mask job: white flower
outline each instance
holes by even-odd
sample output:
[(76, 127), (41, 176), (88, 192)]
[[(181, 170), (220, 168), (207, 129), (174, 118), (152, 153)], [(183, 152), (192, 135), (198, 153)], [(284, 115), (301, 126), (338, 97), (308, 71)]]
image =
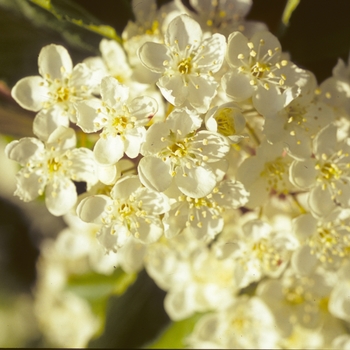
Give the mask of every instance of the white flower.
[[(41, 110), (49, 113), (48, 118), (54, 113), (53, 119), (59, 118), (58, 125), (68, 126), (69, 120), (76, 123), (75, 108), (75, 103), (82, 100), (93, 98), (92, 91), (99, 82), (93, 79), (93, 72), (84, 64), (80, 63), (73, 68), (72, 61), (66, 49), (61, 46), (51, 44), (43, 48), (39, 54), (38, 63), (40, 76), (32, 76), (21, 79), (12, 89), (12, 97), (24, 108), (36, 112)], [(38, 122), (34, 119), (34, 131)], [(38, 118), (44, 118), (39, 112)]]
[(124, 153), (131, 158), (136, 158), (139, 153), (141, 144), (144, 140), (146, 131), (145, 126), (157, 111), (157, 103), (153, 98), (142, 96), (136, 98), (129, 102), (129, 88), (123, 85), (119, 84), (117, 80), (111, 77), (105, 77), (101, 83), (101, 91), (102, 101), (98, 100), (94, 100), (83, 102), (77, 105), (78, 115), (78, 120), (77, 124), (86, 132), (94, 132), (103, 129), (99, 139), (96, 143), (94, 149), (95, 158), (99, 164), (110, 165), (117, 163), (123, 157)]
[(268, 141), (272, 143), (283, 141), (286, 151), (293, 157), (297, 159), (304, 159), (310, 157), (312, 153), (312, 141), (317, 132), (334, 120), (334, 113), (332, 109), (323, 102), (315, 99), (315, 91), (317, 87), (316, 79), (312, 73), (308, 72), (309, 76), (308, 83), (301, 87), (301, 91), (299, 96), (293, 100), (290, 104), (280, 111), (274, 114), (265, 116), (264, 132)]
[(203, 239), (207, 238), (212, 239), (221, 231), (224, 225), (222, 214), (226, 209), (232, 208), (236, 209), (242, 206), (246, 203), (249, 194), (241, 183), (231, 180), (223, 180), (210, 194), (205, 197), (199, 198), (192, 198), (181, 194), (173, 205), (171, 210), (166, 214), (163, 220), (165, 227), (165, 233), (166, 237), (172, 237), (176, 235), (186, 227), (199, 239)]
[(259, 32), (254, 34), (250, 41), (241, 32), (233, 32), (228, 39), (228, 46), (226, 55), (226, 59), (231, 69), (229, 73), (225, 74), (222, 80), (224, 89), (228, 95), (236, 101), (243, 101), (251, 97), (254, 107), (263, 115), (277, 112), (290, 103), (299, 93), (299, 85), (304, 84), (307, 80), (303, 75), (304, 71), (282, 58), (281, 46), (277, 38), (269, 32)]
[(203, 312), (215, 309), (221, 309), (228, 305), (234, 296), (237, 290), (236, 286), (232, 277), (233, 269), (233, 262), (229, 260), (221, 260), (217, 259), (211, 250), (206, 246), (204, 242), (193, 238), (193, 236), (188, 230), (172, 239), (160, 241), (155, 244), (148, 246), (145, 262), (145, 266), (149, 275), (154, 279), (158, 286), (168, 292), (164, 302), (165, 309), (172, 320), (179, 320), (184, 319), (192, 315), (196, 312)]
[(187, 340), (191, 348), (232, 349), (261, 349), (278, 348), (278, 342), (280, 336), (277, 330), (273, 316), (261, 299), (255, 296), (250, 298), (246, 295), (242, 295), (232, 302), (231, 306), (223, 310), (203, 316), (195, 326), (194, 330)]
[(267, 280), (261, 283), (258, 288), (257, 293), (270, 308), (274, 315), (276, 320), (276, 324), (284, 336), (289, 336), (293, 331), (293, 327), (300, 326), (310, 329), (318, 329), (323, 323), (328, 316), (327, 303), (331, 290), (331, 284), (333, 282), (328, 280), (326, 274), (314, 273), (308, 276), (299, 276), (292, 272), (292, 270), (287, 270), (281, 280)]
[(83, 221), (102, 225), (99, 234), (99, 241), (109, 250), (114, 250), (126, 244), (131, 235), (143, 243), (151, 243), (157, 241), (163, 233), (163, 227), (160, 216), (170, 209), (168, 199), (165, 195), (146, 188), (142, 186), (137, 176), (124, 176), (118, 180), (112, 189), (109, 196), (103, 194), (90, 196), (82, 200), (77, 207), (77, 211), (78, 215)]
[(218, 0), (214, 1), (210, 0), (190, 0), (189, 3), (194, 11), (190, 11), (187, 7), (183, 5), (181, 0), (175, 0), (185, 11), (199, 23), (205, 32), (220, 33), (227, 36), (234, 31), (240, 31), (249, 36), (258, 31), (267, 30), (267, 26), (263, 22), (245, 21), (244, 18), (248, 13), (252, 5), (252, 0)]
[(346, 322), (350, 322), (350, 263), (348, 260), (338, 272), (338, 281), (335, 286), (331, 293), (329, 303), (329, 309), (332, 315), (346, 321)]
[(348, 259), (348, 251), (350, 247), (350, 214), (349, 210), (342, 210), (339, 217), (331, 221), (316, 220), (310, 213), (301, 215), (293, 220), (294, 232), (303, 245), (298, 249), (293, 257), (292, 264), (298, 273), (303, 274), (308, 274), (317, 266), (317, 262), (321, 262), (324, 267), (333, 270), (338, 268), (340, 264)]
[[(217, 247), (217, 253), (223, 256), (227, 255), (228, 249), (232, 250), (226, 258), (235, 260), (234, 277), (235, 282), (239, 288), (247, 287), (250, 283), (258, 281), (265, 276), (276, 278), (283, 272), (290, 260), (291, 254), (297, 248), (298, 243), (291, 233), (291, 230), (286, 222), (284, 229), (279, 229), (259, 219), (253, 219), (244, 223), (241, 230), (237, 228), (231, 237), (224, 240), (219, 240)], [(285, 221), (289, 221), (287, 216)], [(232, 231), (232, 228), (227, 229)]]
[(239, 107), (232, 103), (227, 103), (222, 105), (211, 108), (205, 116), (205, 125), (207, 130), (220, 133), (222, 135), (226, 136), (233, 143), (238, 143), (245, 136), (239, 135), (243, 130), (245, 126), (245, 119)]
[(326, 217), (340, 208), (350, 208), (350, 165), (350, 149), (349, 140), (337, 141), (337, 127), (333, 124), (329, 124), (320, 131), (313, 140), (313, 156), (302, 161), (298, 160), (293, 161), (290, 168), (290, 181), (296, 186), (302, 189), (309, 189), (310, 191), (308, 203), (313, 214), (318, 218)]
[(348, 62), (347, 66), (342, 59), (338, 59), (337, 65), (333, 69), (332, 73), (332, 77), (325, 80), (320, 86), (320, 97), (324, 102), (340, 111), (341, 112), (350, 115), (350, 104), (349, 100), (350, 94), (350, 57), (349, 55)]
[(202, 121), (199, 117), (184, 110), (175, 110), (168, 117), (164, 123), (158, 123), (154, 124), (148, 129), (145, 142), (141, 148), (141, 152), (144, 156), (139, 163), (138, 169), (141, 182), (146, 186), (161, 192), (169, 188), (174, 179), (176, 185), (185, 195), (196, 198), (204, 197), (210, 193), (222, 177), (218, 180), (216, 172), (220, 169), (220, 163), (229, 151), (229, 143), (225, 137), (217, 133), (206, 131), (196, 131), (200, 126)]
[(271, 145), (264, 141), (257, 149), (256, 154), (244, 160), (242, 164), (239, 167), (237, 173), (237, 180), (241, 181), (250, 194), (248, 202), (246, 206), (249, 208), (254, 208), (266, 202), (270, 195), (279, 194), (287, 195), (293, 187), (289, 180), (289, 167), (292, 160), (283, 149), (283, 143)]
[(157, 84), (163, 95), (169, 102), (177, 107), (190, 106), (202, 114), (208, 110), (210, 103), (216, 92), (218, 85), (212, 74), (219, 70), (223, 62), (226, 45), (225, 37), (219, 34), (215, 34), (207, 39), (202, 40), (202, 31), (198, 23), (186, 15), (182, 15), (175, 18), (169, 25), (164, 39), (166, 44), (149, 42), (145, 43), (139, 50), (139, 56), (143, 64), (149, 69), (162, 75)]
[(17, 175), (17, 189), (15, 193), (24, 201), (32, 201), (38, 196), (45, 193), (45, 200), (48, 210), (54, 215), (59, 216), (65, 214), (75, 205), (77, 198), (77, 194), (75, 186), (72, 180), (77, 181), (85, 181), (89, 186), (96, 182), (95, 171), (95, 165), (92, 152), (85, 148), (75, 148), (76, 144), (76, 136), (74, 130), (66, 127), (60, 126), (48, 138), (45, 143), (35, 138), (23, 138), (8, 144), (5, 150), (7, 157), (20, 163), (23, 167)]

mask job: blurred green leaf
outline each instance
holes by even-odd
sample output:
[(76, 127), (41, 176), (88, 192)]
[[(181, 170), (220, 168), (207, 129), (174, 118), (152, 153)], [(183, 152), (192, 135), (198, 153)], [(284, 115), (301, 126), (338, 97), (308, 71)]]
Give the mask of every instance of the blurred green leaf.
[(67, 0), (28, 0), (48, 11), (58, 19), (62, 21), (66, 21), (75, 25), (91, 31), (113, 40), (121, 42), (121, 39), (116, 32), (115, 29), (110, 26), (100, 24), (100, 21), (93, 16), (83, 8), (71, 1)]
[(176, 348), (185, 348), (186, 344), (184, 342), (185, 338), (189, 336), (192, 332), (194, 327), (197, 322), (204, 314), (195, 314), (195, 315), (187, 319), (178, 322), (174, 322), (169, 325), (161, 335), (158, 339), (157, 339), (150, 345), (145, 348), (150, 349), (155, 349)]
[(136, 274), (128, 274), (118, 267), (111, 275), (105, 275), (92, 272), (82, 275), (71, 275), (67, 282), (67, 290), (76, 294), (80, 297), (92, 302), (113, 295), (122, 295), (126, 290), (136, 279)]
[(285, 26), (288, 26), (290, 18), (292, 14), (296, 8), (299, 4), (300, 0), (288, 0), (288, 1), (285, 7), (282, 17), (282, 21)]

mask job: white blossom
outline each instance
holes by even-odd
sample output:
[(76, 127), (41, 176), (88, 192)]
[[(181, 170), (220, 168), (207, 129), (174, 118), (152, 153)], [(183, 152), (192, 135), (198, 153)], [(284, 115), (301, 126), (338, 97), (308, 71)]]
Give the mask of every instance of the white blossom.
[[(208, 131), (197, 131), (201, 124), (202, 120), (198, 116), (191, 114), (185, 110), (174, 110), (167, 118), (165, 122), (153, 124), (147, 131), (145, 143), (141, 146), (141, 154), (144, 155), (139, 164), (138, 169), (141, 182), (146, 186), (157, 191), (165, 191), (171, 185), (174, 180), (177, 187), (186, 195), (195, 198), (203, 197), (209, 194), (217, 184), (218, 179), (216, 173), (216, 167), (220, 168), (220, 163), (225, 157), (229, 150), (229, 144), (226, 138), (220, 134)], [(205, 177), (205, 182), (201, 181)]]
[(128, 102), (129, 92), (129, 87), (119, 84), (117, 80), (112, 77), (105, 77), (101, 83), (101, 92), (102, 100), (92, 100), (78, 104), (78, 120), (77, 124), (86, 132), (95, 132), (102, 129), (100, 136), (94, 147), (94, 153), (96, 161), (103, 165), (112, 165), (116, 163), (123, 157), (124, 153), (131, 158), (136, 158), (140, 151), (140, 146), (144, 140), (146, 131), (145, 126), (157, 111), (157, 103), (152, 97), (139, 96)]
[(228, 39), (228, 46), (226, 54), (226, 59), (231, 69), (228, 73), (223, 76), (223, 85), (227, 95), (234, 99), (234, 101), (243, 101), (252, 97), (253, 104), (257, 111), (263, 115), (277, 112), (289, 104), (292, 100), (298, 96), (300, 92), (299, 85), (305, 84), (307, 80), (307, 76), (304, 77), (305, 72), (282, 57), (281, 46), (277, 38), (270, 33), (270, 32), (256, 32), (249, 41), (241, 32), (233, 32)]
[(116, 182), (111, 191), (109, 196), (104, 194), (88, 196), (81, 201), (77, 208), (78, 215), (83, 221), (93, 223), (100, 224), (99, 237), (100, 242), (109, 250), (116, 250), (126, 244), (129, 239), (131, 239), (131, 235), (143, 243), (151, 243), (157, 241), (163, 233), (163, 225), (159, 216), (169, 210), (168, 198), (164, 194), (158, 193), (142, 186), (137, 176), (123, 176)]
[[(48, 113), (47, 118), (52, 115), (52, 123), (56, 121), (58, 125), (68, 126), (69, 120), (76, 123), (76, 115), (75, 104), (79, 101), (93, 98), (92, 91), (100, 83), (93, 78), (93, 73), (85, 64), (81, 63), (73, 67), (72, 61), (67, 50), (61, 46), (51, 44), (43, 48), (39, 54), (38, 63), (40, 76), (32, 76), (21, 79), (13, 88), (11, 93), (13, 98), (24, 108), (35, 112), (42, 111), (37, 118), (45, 118), (41, 113)], [(36, 122), (38, 121), (34, 121), (34, 129)]]
[(150, 42), (145, 43), (139, 50), (139, 56), (143, 64), (150, 70), (161, 74), (161, 78), (158, 80), (157, 85), (165, 98), (172, 104), (178, 107), (190, 106), (202, 114), (207, 111), (210, 105), (212, 99), (216, 93), (218, 85), (212, 74), (219, 70), (223, 62), (226, 45), (225, 37), (219, 34), (215, 34), (208, 38), (202, 39), (202, 31), (198, 23), (186, 15), (182, 15), (175, 18), (169, 25), (164, 39), (165, 44)]
[(7, 145), (5, 152), (7, 157), (20, 163), (24, 167), (17, 173), (17, 188), (15, 194), (20, 197), (23, 201), (28, 202), (45, 193), (45, 202), (48, 209), (53, 215), (59, 216), (68, 212), (75, 204), (77, 200), (77, 195), (76, 188), (73, 181), (85, 181), (90, 186), (97, 181), (95, 174), (95, 164), (92, 153), (88, 148), (75, 148), (76, 144), (76, 136), (74, 130), (66, 127), (60, 126), (53, 132), (45, 142), (29, 137), (14, 141)]
[(335, 124), (329, 124), (320, 131), (313, 140), (313, 156), (304, 160), (296, 160), (292, 162), (290, 169), (290, 180), (293, 184), (301, 189), (306, 189), (310, 190), (308, 203), (313, 214), (319, 218), (328, 216), (341, 208), (350, 208), (350, 195), (349, 178), (350, 148), (348, 140), (338, 141), (337, 136), (337, 128)]
[(199, 198), (193, 198), (180, 193), (176, 202), (172, 204), (171, 210), (165, 214), (163, 221), (165, 226), (165, 233), (166, 237), (172, 237), (176, 235), (186, 227), (199, 239), (212, 239), (223, 229), (224, 221), (222, 216), (224, 211), (231, 208), (237, 209), (245, 204), (249, 195), (241, 183), (230, 180), (224, 180), (214, 188), (212, 192), (205, 197)]

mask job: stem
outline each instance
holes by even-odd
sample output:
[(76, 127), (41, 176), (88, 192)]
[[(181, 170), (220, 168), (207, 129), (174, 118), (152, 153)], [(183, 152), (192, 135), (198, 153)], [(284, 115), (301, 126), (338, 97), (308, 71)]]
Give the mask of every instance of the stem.
[(256, 134), (254, 130), (247, 121), (246, 123), (246, 127), (254, 140), (258, 146), (259, 146), (261, 142), (260, 141), (259, 137)]

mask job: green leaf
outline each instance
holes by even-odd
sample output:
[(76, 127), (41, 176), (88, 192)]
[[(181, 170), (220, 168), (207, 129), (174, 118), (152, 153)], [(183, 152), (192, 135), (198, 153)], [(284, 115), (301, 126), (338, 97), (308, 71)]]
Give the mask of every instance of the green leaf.
[(191, 317), (187, 319), (177, 322), (172, 322), (165, 330), (158, 339), (157, 339), (150, 345), (145, 348), (150, 349), (155, 349), (176, 348), (185, 348), (186, 344), (184, 342), (186, 337), (187, 337), (191, 334), (193, 330), (195, 325), (198, 321), (203, 315), (198, 313)]
[(282, 17), (282, 21), (285, 26), (288, 26), (290, 18), (292, 14), (296, 8), (299, 4), (300, 0), (288, 0), (288, 1), (285, 7)]
[(110, 39), (115, 40), (121, 43), (121, 39), (118, 35), (113, 27), (106, 25), (102, 25), (99, 20), (94, 17), (84, 9), (79, 6), (73, 2), (68, 0), (29, 0), (33, 3), (48, 11), (58, 19), (62, 21), (66, 21), (73, 24), (77, 26), (88, 30)]
[(126, 290), (136, 279), (136, 274), (128, 274), (118, 267), (112, 275), (104, 275), (93, 272), (81, 275), (72, 275), (68, 278), (66, 289), (87, 300), (93, 302), (102, 298), (108, 297), (111, 295), (122, 295)]

